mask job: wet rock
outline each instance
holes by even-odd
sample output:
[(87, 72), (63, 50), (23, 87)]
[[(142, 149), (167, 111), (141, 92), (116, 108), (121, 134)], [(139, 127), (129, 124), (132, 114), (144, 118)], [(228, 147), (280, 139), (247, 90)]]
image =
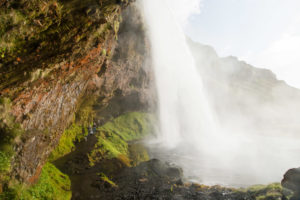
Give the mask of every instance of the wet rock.
[(118, 175), (114, 179), (119, 188), (112, 193), (110, 193), (104, 189), (100, 191), (106, 200), (119, 199), (127, 200), (131, 199), (172, 200), (176, 199), (179, 200), (255, 200), (259, 199), (264, 200), (284, 200), (285, 198), (282, 192), (282, 189), (279, 184), (274, 184), (267, 186), (254, 186), (247, 189), (242, 189), (226, 188), (219, 186), (213, 186), (211, 187), (197, 184), (187, 183), (180, 185), (176, 184), (182, 182), (182, 170), (178, 167), (169, 164), (156, 159), (154, 159), (143, 163), (133, 168), (128, 168), (124, 170)]
[(288, 189), (294, 192), (294, 194), (291, 200), (299, 200), (300, 198), (300, 168), (294, 168), (289, 170), (284, 174), (284, 178), (281, 183), (283, 187)]
[[(12, 177), (17, 177), (22, 182), (33, 183), (38, 179), (40, 170), (45, 163), (51, 152), (58, 144), (63, 132), (74, 120), (74, 115), (86, 97), (97, 99), (97, 103), (94, 107), (95, 114), (102, 124), (107, 121), (126, 112), (146, 109), (150, 103), (148, 97), (151, 80), (151, 71), (145, 55), (149, 54), (141, 18), (137, 13), (137, 9), (133, 6), (125, 10), (125, 3), (118, 3), (114, 1), (106, 1), (104, 8), (96, 2), (87, 7), (84, 2), (73, 1), (59, 2), (65, 5), (63, 11), (70, 9), (70, 13), (60, 16), (65, 18), (60, 26), (72, 30), (62, 31), (58, 39), (43, 37), (52, 41), (38, 41), (46, 44), (55, 40), (58, 44), (53, 44), (51, 51), (45, 47), (33, 52), (27, 52), (22, 61), (22, 67), (18, 65), (19, 68), (13, 68), (11, 77), (0, 76), (0, 94), (12, 98), (11, 112), (16, 120), (25, 130), (27, 135), (13, 145), (16, 147), (16, 155), (12, 165), (13, 170)], [(118, 40), (116, 40), (116, 31), (102, 23), (119, 24)], [(0, 73), (8, 73), (7, 66), (0, 69)], [(95, 133), (95, 127), (91, 127), (89, 133)], [(46, 55), (37, 59), (36, 53)], [(73, 15), (71, 13), (77, 9), (82, 9), (77, 13)], [(107, 18), (100, 23), (103, 13)], [(124, 23), (119, 23), (122, 17)], [(76, 16), (76, 20), (69, 20)], [(55, 29), (50, 32), (56, 33)]]

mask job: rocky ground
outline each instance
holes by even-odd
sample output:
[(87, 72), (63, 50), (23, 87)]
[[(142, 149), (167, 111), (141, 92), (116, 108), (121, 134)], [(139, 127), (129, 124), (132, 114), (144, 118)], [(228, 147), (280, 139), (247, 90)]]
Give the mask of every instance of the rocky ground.
[(193, 183), (186, 183), (183, 178), (183, 172), (181, 168), (165, 162), (156, 159), (152, 159), (141, 163), (136, 166), (129, 166), (117, 158), (103, 160), (91, 167), (89, 160), (87, 155), (93, 148), (97, 141), (97, 137), (93, 135), (89, 135), (87, 141), (80, 142), (77, 146), (77, 150), (66, 156), (56, 161), (55, 164), (59, 169), (70, 177), (72, 184), (72, 199), (77, 200), (101, 199), (110, 200), (166, 200), (194, 200), (192, 199), (206, 200), (284, 200), (291, 196), (290, 192), (282, 188), (279, 183), (266, 186), (255, 186), (244, 189), (226, 188), (218, 186), (210, 187)]

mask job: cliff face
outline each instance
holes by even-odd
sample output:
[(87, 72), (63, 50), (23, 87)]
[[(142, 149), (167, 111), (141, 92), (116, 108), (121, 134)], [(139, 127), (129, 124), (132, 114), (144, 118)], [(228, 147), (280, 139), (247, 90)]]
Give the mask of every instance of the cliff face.
[(11, 162), (5, 170), (1, 170), (2, 174), (10, 174), (19, 181), (27, 183), (34, 183), (38, 178), (42, 168), (52, 151), (57, 145), (64, 130), (82, 114), (77, 112), (87, 102), (94, 108), (85, 114), (87, 124), (96, 119), (102, 122), (128, 111), (142, 110), (151, 104), (146, 96), (150, 93), (151, 71), (145, 58), (147, 42), (143, 33), (143, 28), (140, 17), (135, 7), (128, 6), (129, 2), (108, 0), (94, 1), (84, 1), (70, 0), (68, 1), (0, 1), (1, 17), (1, 26), (4, 26), (1, 33), (1, 52), (0, 79), (1, 109), (5, 111), (1, 118), (1, 152)]
[(234, 57), (230, 57), (220, 58), (212, 47), (193, 42), (190, 39), (188, 42), (196, 60), (199, 72), (203, 77), (208, 95), (214, 107), (219, 115), (220, 122), (227, 126), (234, 127), (241, 131), (243, 130), (254, 129), (264, 134), (267, 133), (278, 134), (295, 135), (300, 129), (297, 120), (297, 116), (300, 111), (300, 91), (288, 85), (283, 81), (277, 79), (275, 75), (269, 70), (254, 67)]

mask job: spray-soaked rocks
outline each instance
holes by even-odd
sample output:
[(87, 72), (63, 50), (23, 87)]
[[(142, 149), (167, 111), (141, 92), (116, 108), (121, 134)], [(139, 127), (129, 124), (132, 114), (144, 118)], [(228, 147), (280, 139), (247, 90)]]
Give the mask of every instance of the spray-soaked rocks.
[(299, 200), (300, 198), (300, 168), (294, 168), (289, 170), (285, 173), (284, 178), (281, 183), (283, 187), (288, 189), (294, 192), (293, 197), (292, 196), (291, 200)]
[(255, 186), (245, 189), (240, 189), (226, 188), (218, 186), (212, 186), (212, 187), (191, 183), (183, 183), (182, 169), (156, 159), (154, 159), (143, 163), (133, 168), (126, 168), (112, 179), (113, 184), (108, 182), (105, 178), (100, 177), (97, 186), (101, 194), (100, 196), (108, 200), (130, 200), (134, 199), (153, 200), (259, 200), (278, 200), (287, 199), (283, 194), (283, 190), (279, 183), (266, 186)]

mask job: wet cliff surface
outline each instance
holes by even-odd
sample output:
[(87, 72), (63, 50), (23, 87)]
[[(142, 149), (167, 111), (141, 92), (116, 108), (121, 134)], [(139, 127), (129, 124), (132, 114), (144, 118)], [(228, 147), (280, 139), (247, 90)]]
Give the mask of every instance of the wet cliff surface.
[(71, 1), (1, 1), (1, 53), (0, 63), (1, 123), (1, 190), (7, 190), (18, 183), (34, 184), (38, 181), (43, 167), (49, 159), (54, 160), (73, 150), (75, 140), (83, 138), (89, 125), (97, 124), (99, 126), (110, 120), (127, 112), (140, 111), (147, 111), (151, 103), (147, 95), (152, 94), (150, 85), (152, 77), (148, 62), (145, 58), (148, 53), (142, 22), (136, 7), (130, 6), (128, 1), (103, 0), (99, 1)]

